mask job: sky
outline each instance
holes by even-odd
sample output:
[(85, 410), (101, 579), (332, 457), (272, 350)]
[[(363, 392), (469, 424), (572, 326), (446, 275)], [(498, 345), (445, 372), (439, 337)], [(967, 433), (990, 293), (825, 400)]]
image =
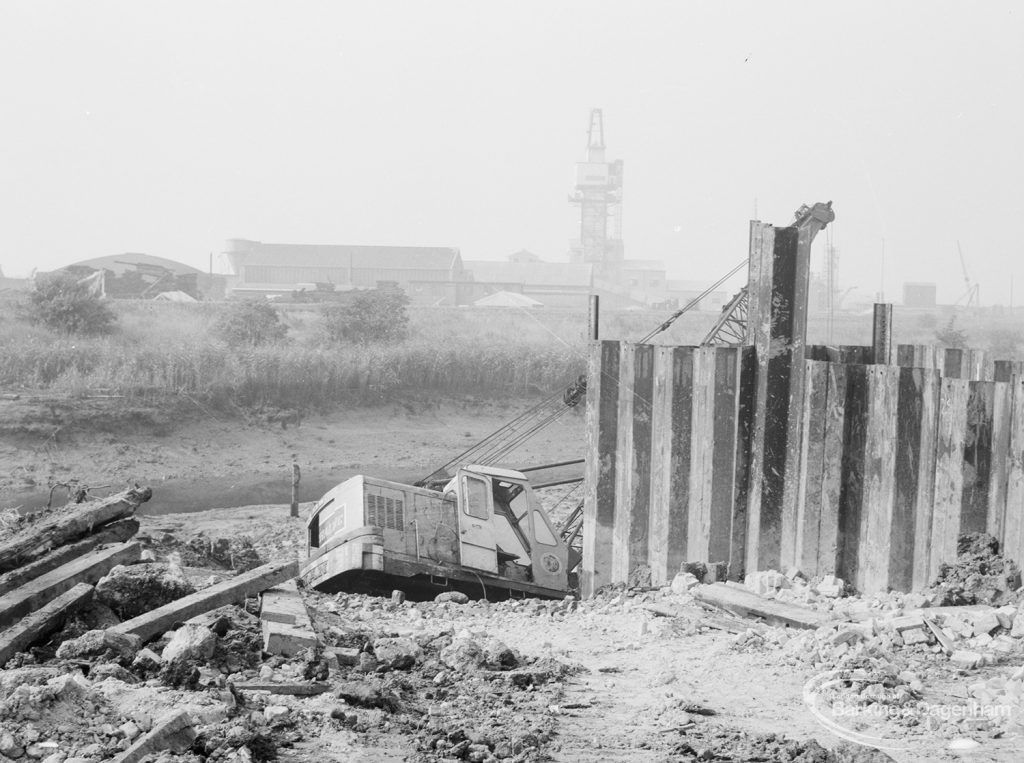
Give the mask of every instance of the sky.
[(568, 261), (568, 239), (578, 236), (578, 211), (569, 204), (575, 162), (584, 159), (589, 111), (603, 109), (608, 158), (624, 160), (623, 230), (627, 258), (664, 260), (672, 278), (713, 281), (745, 257), (750, 218), (786, 225), (800, 204), (832, 200), (837, 219), (814, 245), (817, 260), (829, 238), (839, 251), (839, 286), (898, 303), (904, 281), (937, 281), (940, 301), (954, 301), (966, 291), (957, 245), (985, 304), (1008, 304), (1016, 275), (1018, 304), (1024, 300), (1024, 7), (1018, 2), (587, 2), (324, 1), (206, 0), (195, 2), (5, 0), (0, 5), (0, 266), (7, 277), (56, 268), (81, 259), (131, 251), (167, 257), (207, 269), (211, 252), (218, 270), (227, 238), (247, 238), (267, 242), (455, 246), (466, 260), (498, 260), (523, 247), (550, 261)]

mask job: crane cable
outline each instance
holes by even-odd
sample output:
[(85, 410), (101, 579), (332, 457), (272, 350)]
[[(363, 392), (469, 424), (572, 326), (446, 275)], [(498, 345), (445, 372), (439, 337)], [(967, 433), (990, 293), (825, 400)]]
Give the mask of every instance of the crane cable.
[(678, 310), (674, 313), (665, 321), (655, 329), (638, 341), (639, 345), (645, 343), (658, 334), (670, 328), (674, 321), (687, 312), (697, 306), (700, 302), (743, 268), (747, 265), (749, 260), (745, 258), (726, 274), (713, 284), (707, 288), (683, 307)]

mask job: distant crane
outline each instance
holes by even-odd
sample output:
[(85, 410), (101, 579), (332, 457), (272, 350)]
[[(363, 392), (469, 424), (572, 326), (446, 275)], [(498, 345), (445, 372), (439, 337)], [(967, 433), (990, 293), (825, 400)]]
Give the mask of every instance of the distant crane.
[(957, 245), (959, 257), (962, 268), (966, 290), (964, 294), (955, 301), (954, 305), (958, 305), (966, 300), (965, 306), (969, 309), (978, 307), (980, 306), (979, 291), (979, 285), (971, 280), (968, 273), (964, 256), (960, 242), (957, 240)]

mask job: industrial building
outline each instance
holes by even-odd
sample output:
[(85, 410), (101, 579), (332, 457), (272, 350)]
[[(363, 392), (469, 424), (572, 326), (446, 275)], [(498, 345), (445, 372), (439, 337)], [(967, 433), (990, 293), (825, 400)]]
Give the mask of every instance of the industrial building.
[(469, 279), (457, 248), (445, 247), (326, 245), (267, 243), (243, 239), (230, 239), (225, 253), (233, 271), (229, 279), (230, 296), (261, 295), (285, 295), (306, 290), (375, 288), (385, 284), (403, 289), (413, 301), (431, 304), (466, 304), (472, 295), (466, 285)]

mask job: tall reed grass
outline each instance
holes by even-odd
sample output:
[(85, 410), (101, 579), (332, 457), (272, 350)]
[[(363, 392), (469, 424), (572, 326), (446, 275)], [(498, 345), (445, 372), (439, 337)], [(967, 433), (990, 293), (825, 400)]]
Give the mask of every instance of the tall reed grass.
[[(518, 397), (552, 393), (587, 369), (587, 320), (583, 311), (538, 309), (410, 308), (409, 338), (391, 345), (330, 344), (324, 341), (317, 306), (284, 306), (281, 313), (290, 330), (285, 341), (257, 348), (229, 347), (211, 331), (226, 305), (216, 303), (186, 304), (116, 301), (117, 329), (112, 335), (93, 337), (60, 336), (25, 319), (14, 298), (0, 294), (0, 388), (79, 394), (102, 392), (133, 398), (180, 394), (217, 407), (329, 408), (341, 403), (362, 404), (415, 393)], [(960, 324), (976, 348), (1024, 339), (1020, 316), (963, 316)], [(603, 338), (637, 341), (665, 320), (668, 311), (605, 312), (600, 323)], [(709, 313), (688, 313), (652, 340), (657, 344), (697, 344), (717, 317)], [(896, 342), (935, 343), (935, 329), (945, 321), (944, 315), (898, 314), (894, 322)], [(840, 314), (835, 319), (833, 344), (870, 344), (871, 316)], [(823, 317), (812, 315), (808, 342), (825, 343)]]

